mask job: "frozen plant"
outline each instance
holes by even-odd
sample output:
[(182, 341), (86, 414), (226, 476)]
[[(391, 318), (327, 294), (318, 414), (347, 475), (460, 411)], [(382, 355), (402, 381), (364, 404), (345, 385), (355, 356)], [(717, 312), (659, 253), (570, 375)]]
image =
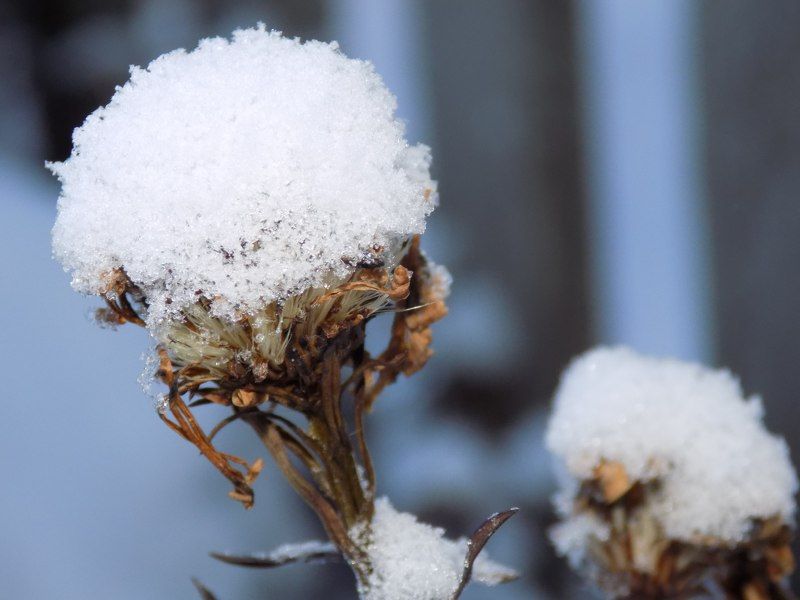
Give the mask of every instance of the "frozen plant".
[(545, 442), (557, 460), (563, 487), (554, 499), (562, 521), (551, 532), (557, 550), (613, 598), (682, 598), (705, 597), (760, 599), (792, 597), (783, 583), (794, 566), (790, 545), (794, 524), (797, 478), (784, 440), (769, 433), (762, 423), (763, 411), (760, 398), (744, 398), (739, 382), (730, 372), (675, 360), (645, 357), (625, 348), (598, 348), (576, 359), (562, 375)]
[[(425, 257), (418, 244), (427, 218), (437, 203), (436, 186), (429, 175), (430, 153), (426, 146), (409, 146), (395, 113), (395, 100), (369, 62), (347, 59), (334, 44), (286, 38), (261, 26), (234, 32), (232, 39), (205, 39), (192, 51), (177, 50), (157, 58), (145, 68), (132, 67), (130, 80), (74, 132), (72, 154), (65, 162), (48, 165), (63, 183), (52, 240), (55, 256), (71, 274), (74, 289), (103, 297), (107, 305), (99, 317), (114, 324), (133, 323), (147, 328), (157, 343), (154, 372), (168, 390), (158, 403), (161, 420), (193, 445), (234, 485), (230, 496), (249, 508), (255, 500), (252, 485), (264, 463), (229, 455), (213, 445), (217, 431), (238, 420), (257, 433), (289, 482), (320, 519), (331, 543), (283, 547), (264, 556), (217, 556), (229, 563), (268, 566), (340, 555), (352, 566), (363, 597), (419, 600), (457, 597), (470, 575), (477, 552), (510, 511), (489, 520), (468, 543), (443, 541), (440, 531), (413, 522), (429, 564), (447, 564), (448, 571), (431, 578), (411, 565), (419, 556), (398, 560), (419, 547), (393, 535), (388, 500), (376, 505), (375, 474), (364, 434), (364, 418), (385, 386), (422, 368), (432, 353), (430, 325), (445, 315), (450, 275)], [(367, 323), (380, 312), (394, 312), (388, 348), (373, 357), (364, 348)], [(231, 411), (211, 432), (200, 427), (192, 410), (211, 403)], [(510, 571), (476, 565), (480, 578), (493, 583), (510, 578)], [(393, 564), (402, 565), (403, 589), (397, 588)]]

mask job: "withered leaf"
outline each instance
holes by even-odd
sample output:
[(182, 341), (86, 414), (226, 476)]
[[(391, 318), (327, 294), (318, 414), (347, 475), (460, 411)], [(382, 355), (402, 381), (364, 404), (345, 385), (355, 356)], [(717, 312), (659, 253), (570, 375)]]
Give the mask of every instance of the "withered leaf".
[(238, 555), (219, 552), (209, 552), (210, 557), (225, 563), (250, 568), (273, 568), (300, 562), (304, 563), (342, 561), (342, 556), (332, 543), (325, 544), (319, 543), (315, 548), (305, 550), (301, 549), (291, 552), (277, 551), (265, 554)]
[(480, 553), (489, 540), (504, 523), (518, 512), (519, 508), (510, 508), (508, 510), (491, 515), (472, 535), (468, 541), (467, 552), (464, 563), (464, 569), (462, 573), (459, 585), (452, 596), (450, 600), (457, 600), (463, 592), (471, 577), (474, 563)]
[(202, 600), (217, 600), (217, 597), (205, 586), (197, 579), (193, 577), (191, 580), (193, 584), (200, 596)]

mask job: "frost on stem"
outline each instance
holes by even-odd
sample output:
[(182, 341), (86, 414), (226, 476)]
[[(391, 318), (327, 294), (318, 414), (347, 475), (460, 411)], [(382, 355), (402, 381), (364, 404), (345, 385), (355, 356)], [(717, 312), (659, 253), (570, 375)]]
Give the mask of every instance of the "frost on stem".
[(298, 562), (319, 562), (341, 560), (341, 554), (331, 542), (323, 542), (314, 540), (300, 543), (285, 544), (267, 553), (259, 553), (247, 555), (238, 555), (230, 553), (212, 552), (211, 556), (223, 562), (240, 566), (259, 568), (272, 568)]
[(675, 360), (644, 357), (624, 348), (599, 348), (575, 360), (562, 376), (547, 434), (547, 446), (556, 457), (563, 485), (555, 500), (562, 522), (551, 531), (557, 550), (603, 588), (610, 597), (629, 598), (690, 597), (715, 594), (751, 600), (789, 597), (783, 582), (794, 566), (789, 545), (794, 525), (796, 478), (785, 442), (764, 429), (760, 398), (744, 398), (738, 380), (729, 373)]
[[(360, 596), (365, 600), (447, 600), (456, 597), (464, 570), (468, 547), (468, 539), (451, 540), (446, 538), (442, 529), (419, 522), (413, 514), (397, 512), (387, 498), (380, 498), (375, 505), (375, 514), (370, 524), (357, 525), (350, 534), (366, 548), (371, 569), (369, 576), (360, 586)], [(517, 577), (516, 572), (491, 560), (484, 554), (478, 555), (472, 566), (471, 579), (486, 585), (494, 585), (512, 580)]]

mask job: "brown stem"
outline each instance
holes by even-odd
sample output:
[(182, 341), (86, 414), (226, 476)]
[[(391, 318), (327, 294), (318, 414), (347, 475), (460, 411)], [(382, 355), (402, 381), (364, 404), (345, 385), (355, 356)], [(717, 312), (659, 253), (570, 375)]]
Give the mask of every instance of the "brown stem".
[[(362, 393), (356, 397), (354, 418), (355, 432), (362, 464), (364, 468), (364, 477), (366, 481), (366, 499), (369, 506), (374, 509), (375, 485), (376, 477), (373, 462), (365, 440), (363, 421), (363, 415), (366, 409), (366, 402)], [(372, 510), (370, 510), (370, 520), (372, 515)]]
[[(361, 583), (365, 585), (371, 568), (365, 552), (349, 535), (354, 527), (370, 523), (374, 513), (375, 475), (364, 432), (364, 416), (380, 392), (401, 374), (409, 375), (420, 369), (431, 354), (429, 325), (446, 313), (443, 302), (430, 302), (423, 291), (424, 280), (411, 274), (424, 272), (426, 260), (419, 250), (419, 236), (415, 236), (405, 258), (390, 274), (387, 268), (359, 269), (350, 281), (314, 300), (313, 306), (326, 305), (315, 331), (292, 329), (285, 355), (278, 368), (258, 375), (235, 360), (224, 371), (199, 364), (172, 363), (166, 347), (159, 347), (160, 363), (157, 374), (169, 388), (168, 413), (160, 416), (173, 431), (196, 446), (205, 457), (235, 485), (231, 496), (249, 507), (253, 501), (252, 483), (263, 464), (260, 458), (251, 466), (241, 459), (218, 451), (212, 442), (218, 432), (238, 419), (251, 425), (290, 484), (319, 517), (331, 541), (348, 561)], [(341, 315), (345, 294), (353, 292), (374, 293), (396, 309), (389, 345), (375, 360), (364, 351), (365, 326), (376, 310), (365, 307)], [(144, 327), (148, 301), (121, 269), (109, 274), (107, 303), (112, 323), (130, 322)], [(197, 422), (189, 408), (209, 403), (233, 407), (234, 414), (223, 420), (207, 434)], [(286, 417), (258, 407), (266, 402), (284, 407), (308, 420), (307, 431)], [(235, 323), (245, 339), (254, 337), (247, 318)], [(345, 390), (353, 397), (352, 420), (343, 403)], [(197, 304), (208, 313), (209, 301), (200, 297)], [(353, 367), (349, 378), (342, 382), (342, 368)], [(183, 325), (196, 333), (202, 332), (189, 321)], [(201, 396), (188, 406), (183, 399), (191, 400), (195, 396)]]
[(341, 366), (335, 345), (326, 350), (322, 363), (319, 404), (320, 414), (309, 416), (310, 433), (320, 443), (327, 462), (334, 468), (335, 488), (341, 492), (340, 497), (346, 520), (351, 527), (365, 518), (372, 518), (372, 503), (366, 499), (359, 475), (353, 448), (342, 411), (342, 389), (340, 376)]
[(360, 482), (356, 462), (352, 453), (352, 447), (345, 448), (337, 439), (337, 435), (329, 430), (327, 421), (318, 417), (311, 417), (309, 430), (310, 434), (320, 446), (322, 453), (321, 459), (330, 474), (330, 485), (335, 502), (340, 509), (345, 521), (350, 528), (371, 515), (372, 505), (368, 503)]
[[(241, 502), (247, 508), (252, 507), (254, 494), (250, 484), (261, 470), (263, 463), (260, 459), (248, 467), (247, 463), (235, 457), (221, 453), (214, 447), (209, 438), (199, 426), (191, 412), (177, 392), (172, 391), (170, 395), (169, 408), (176, 422), (170, 421), (164, 414), (160, 415), (163, 421), (172, 429), (182, 437), (195, 445), (206, 458), (234, 485), (235, 491), (230, 492), (231, 497)], [(243, 473), (231, 466), (231, 462), (242, 464), (247, 468), (247, 472)]]
[[(331, 450), (324, 441), (316, 440), (321, 444), (322, 460), (326, 468), (314, 471), (306, 461), (311, 457), (300, 443), (294, 444), (282, 436), (278, 426), (270, 421), (271, 415), (255, 412), (246, 414), (242, 417), (258, 434), (289, 483), (318, 516), (328, 536), (347, 560), (360, 582), (366, 583), (369, 572), (369, 566), (364, 552), (349, 535), (349, 531), (358, 521), (358, 512), (352, 509), (353, 495), (350, 478), (344, 476), (345, 471), (333, 458)], [(309, 469), (317, 485), (312, 485), (295, 467), (290, 460), (287, 450), (300, 458)], [(323, 486), (317, 478), (320, 472), (327, 472), (327, 477)], [(355, 462), (351, 460), (355, 476)]]

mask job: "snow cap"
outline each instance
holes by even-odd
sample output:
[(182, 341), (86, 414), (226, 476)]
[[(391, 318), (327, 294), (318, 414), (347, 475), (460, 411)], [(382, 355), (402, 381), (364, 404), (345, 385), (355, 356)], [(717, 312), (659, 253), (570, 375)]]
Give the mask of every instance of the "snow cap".
[(53, 239), (54, 255), (72, 275), (74, 288), (85, 293), (103, 293), (108, 274), (121, 267), (147, 297), (151, 324), (204, 297), (212, 301), (215, 312), (227, 316), (316, 287), (332, 286), (350, 275), (360, 261), (378, 256), (386, 263), (395, 263), (407, 237), (422, 232), (436, 201), (436, 187), (429, 174), (430, 153), (426, 145), (409, 146), (404, 137), (404, 126), (395, 116), (396, 101), (370, 63), (346, 58), (335, 44), (286, 38), (262, 25), (234, 32), (230, 41), (223, 38), (203, 39), (191, 53), (180, 49), (157, 58), (145, 68), (132, 67), (130, 80), (117, 89), (109, 104), (94, 111), (73, 134), (73, 154), (64, 162), (47, 164), (63, 183)]
[(577, 358), (563, 373), (545, 441), (566, 474), (561, 510), (568, 516), (571, 498), (578, 490), (578, 482), (592, 479), (594, 469), (602, 462), (620, 462), (630, 479), (644, 482), (658, 479), (661, 483), (649, 494), (647, 510), (660, 522), (668, 538), (692, 542), (704, 535), (735, 544), (745, 539), (753, 521), (778, 516), (790, 524), (794, 519), (797, 478), (784, 440), (767, 432), (762, 421), (763, 409), (759, 397), (744, 398), (739, 382), (728, 370), (712, 370), (698, 364), (643, 356), (625, 348), (597, 348)]

